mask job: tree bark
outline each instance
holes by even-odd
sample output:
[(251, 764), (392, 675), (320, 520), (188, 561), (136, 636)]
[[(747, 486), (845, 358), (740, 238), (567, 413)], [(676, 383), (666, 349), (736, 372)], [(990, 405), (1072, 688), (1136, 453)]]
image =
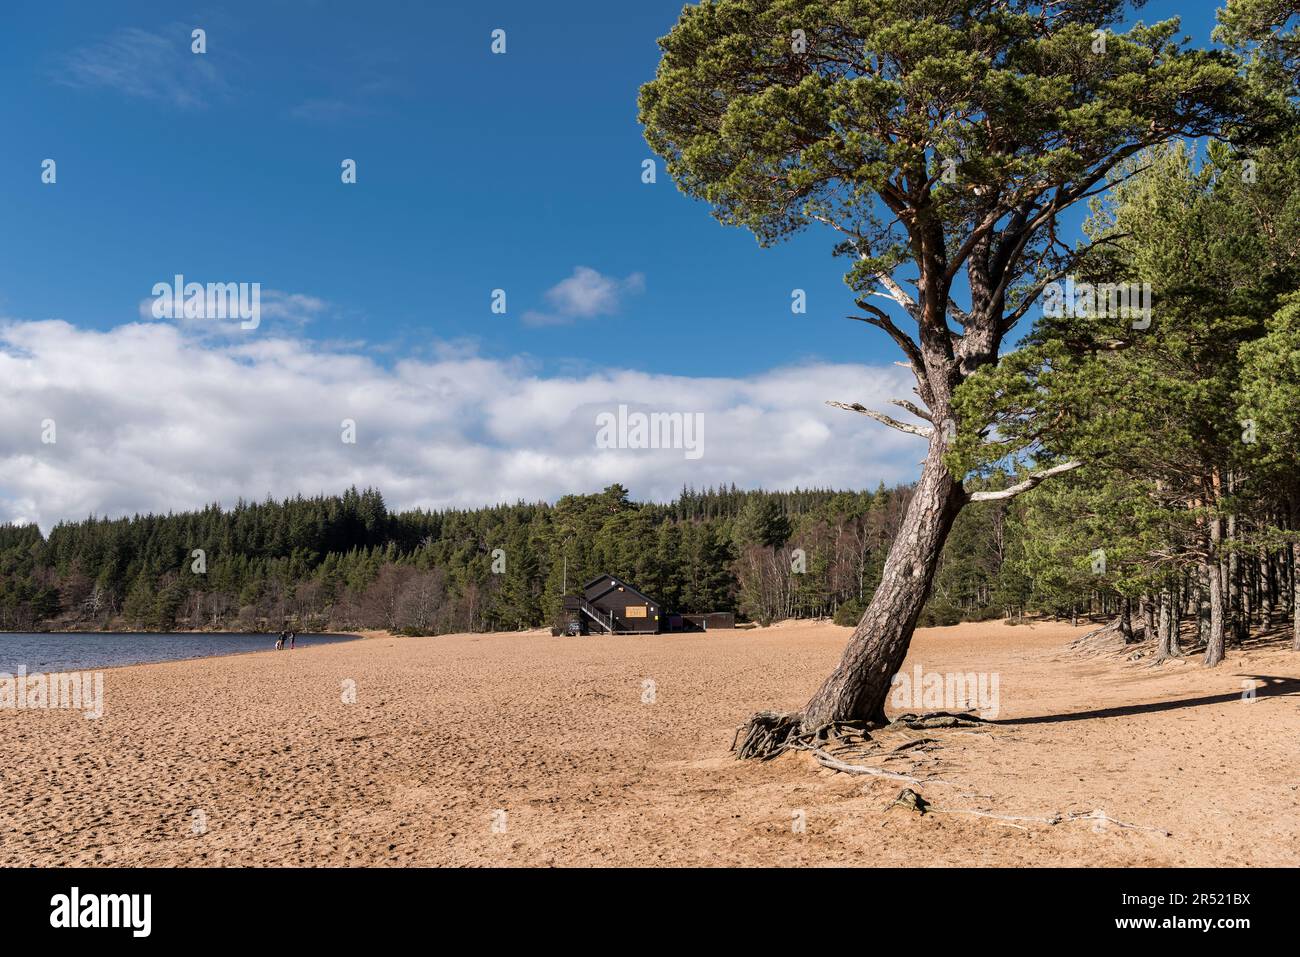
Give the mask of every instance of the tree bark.
[[(1228, 625), (1233, 643), (1240, 648), (1248, 634), (1243, 614), (1241, 560), (1237, 546), (1239, 533), (1237, 517), (1235, 513), (1230, 513), (1227, 518), (1226, 534), (1229, 545), (1229, 554), (1227, 560), (1227, 607)], [(1230, 494), (1237, 492), (1237, 478), (1235, 473), (1230, 471), (1228, 475), (1228, 489)]]
[[(1293, 633), (1291, 646), (1293, 650), (1300, 651), (1300, 539), (1292, 542), (1290, 547), (1293, 579), (1292, 588), (1292, 621)], [(1291, 514), (1292, 514), (1291, 528), (1293, 532), (1300, 528), (1300, 500), (1292, 498)]]
[(1225, 639), (1224, 632), (1223, 570), (1220, 545), (1222, 540), (1222, 518), (1216, 517), (1210, 521), (1210, 543), (1209, 556), (1205, 566), (1205, 574), (1209, 595), (1209, 618), (1205, 652), (1203, 661), (1206, 666), (1216, 666), (1223, 660)]
[(1204, 663), (1208, 666), (1215, 666), (1223, 660), (1225, 651), (1224, 607), (1222, 577), (1217, 561), (1210, 564), (1209, 571), (1209, 624)]
[[(1300, 581), (1297, 581), (1292, 590), (1292, 615), (1293, 635), (1291, 647), (1296, 651), (1300, 651)], [(1296, 575), (1300, 577), (1300, 541), (1291, 543), (1291, 552), (1293, 567)]]
[(1142, 618), (1143, 636), (1144, 641), (1152, 641), (1156, 638), (1155, 615), (1152, 598), (1149, 594), (1143, 594), (1140, 604)]
[(1261, 625), (1266, 630), (1272, 627), (1274, 612), (1274, 596), (1273, 563), (1271, 554), (1265, 551), (1260, 554), (1260, 589)]
[(1173, 638), (1173, 608), (1175, 599), (1169, 588), (1164, 588), (1159, 594), (1159, 613), (1157, 661), (1164, 661), (1172, 656)]
[(1198, 567), (1197, 580), (1195, 590), (1194, 607), (1197, 624), (1197, 637), (1200, 642), (1208, 647), (1211, 612), (1210, 614), (1209, 582), (1211, 571), (1211, 566), (1208, 562), (1204, 562)]
[(918, 618), (927, 599), (942, 548), (955, 518), (966, 501), (966, 492), (943, 463), (944, 439), (937, 431), (931, 440), (924, 466), (900, 530), (888, 554), (880, 583), (836, 667), (803, 710), (803, 725), (812, 729), (834, 721), (863, 721), (886, 724), (884, 708), (893, 677), (902, 666)]
[(1183, 607), (1185, 587), (1185, 575), (1182, 583), (1176, 582), (1171, 586), (1170, 623), (1169, 647), (1168, 654), (1172, 657), (1181, 657), (1181, 623), (1183, 615)]

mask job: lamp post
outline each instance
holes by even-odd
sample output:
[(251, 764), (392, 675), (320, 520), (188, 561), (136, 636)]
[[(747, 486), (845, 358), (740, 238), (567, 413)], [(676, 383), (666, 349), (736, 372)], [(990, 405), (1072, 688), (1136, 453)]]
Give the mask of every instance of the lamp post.
[(573, 537), (571, 533), (562, 543), (563, 566), (562, 585), (562, 598), (567, 596), (567, 548), (569, 543)]

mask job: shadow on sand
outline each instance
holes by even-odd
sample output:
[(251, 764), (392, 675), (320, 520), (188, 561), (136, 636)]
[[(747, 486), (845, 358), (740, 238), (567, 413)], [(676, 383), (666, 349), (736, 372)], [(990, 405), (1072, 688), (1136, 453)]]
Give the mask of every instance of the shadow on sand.
[[(1242, 692), (1230, 692), (1222, 694), (1196, 697), (1062, 714), (1045, 715), (1008, 719), (991, 720), (984, 723), (996, 726), (1018, 726), (1087, 720), (1158, 712), (1225, 703), (1242, 700)], [(1262, 675), (1242, 675), (1236, 676), (1264, 683), (1254, 691), (1257, 698), (1284, 696), (1293, 696), (1300, 692), (1300, 679)]]

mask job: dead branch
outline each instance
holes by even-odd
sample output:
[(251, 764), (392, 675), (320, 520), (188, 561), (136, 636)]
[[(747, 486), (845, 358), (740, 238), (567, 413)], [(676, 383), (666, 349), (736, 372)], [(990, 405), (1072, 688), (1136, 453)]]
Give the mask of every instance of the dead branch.
[(1005, 489), (998, 491), (979, 491), (969, 494), (969, 501), (973, 502), (1003, 500), (1012, 498), (1032, 489), (1047, 479), (1074, 470), (1085, 464), (1081, 461), (1071, 460), (1032, 474), (1022, 481)]
[(826, 401), (830, 406), (866, 415), (885, 425), (900, 431), (929, 439), (934, 429), (930, 426), (919, 426), (902, 422), (891, 417), (867, 408), (858, 403), (844, 403), (836, 401)]
[(889, 399), (890, 403), (899, 407), (919, 418), (933, 423), (933, 418), (930, 413), (910, 401), (901, 399)]

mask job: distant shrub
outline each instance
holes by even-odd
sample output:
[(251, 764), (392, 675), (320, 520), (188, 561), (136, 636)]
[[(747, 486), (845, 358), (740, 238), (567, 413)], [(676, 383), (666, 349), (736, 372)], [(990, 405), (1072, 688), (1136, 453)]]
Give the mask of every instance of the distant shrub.
[(839, 605), (834, 614), (833, 619), (834, 624), (845, 626), (855, 626), (859, 621), (867, 604), (861, 599), (852, 599)]
[(947, 600), (940, 598), (931, 600), (924, 608), (918, 621), (918, 627), (941, 627), (955, 625), (962, 621), (962, 611), (958, 606)]

